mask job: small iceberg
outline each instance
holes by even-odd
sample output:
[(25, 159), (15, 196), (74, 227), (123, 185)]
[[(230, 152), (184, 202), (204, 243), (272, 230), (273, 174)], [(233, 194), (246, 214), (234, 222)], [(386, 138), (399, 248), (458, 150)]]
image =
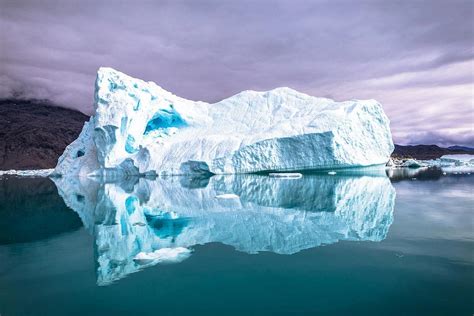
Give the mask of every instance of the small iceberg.
[(17, 170), (11, 169), (13, 170), (0, 170), (0, 176), (11, 175), (23, 177), (47, 177), (51, 175), (54, 170), (55, 169), (47, 169), (27, 170)]
[(454, 154), (452, 155), (446, 155), (442, 156), (439, 160), (432, 161), (430, 162), (432, 165), (441, 167), (442, 170), (447, 173), (462, 174), (469, 174), (474, 171), (474, 156), (467, 154)]
[(408, 159), (408, 160), (404, 162), (401, 166), (401, 167), (414, 168), (421, 168), (426, 167), (426, 164), (423, 163), (414, 159)]
[(453, 154), (451, 155), (443, 155), (439, 160), (443, 163), (452, 163), (457, 166), (472, 165), (474, 165), (474, 157), (473, 155), (465, 154)]

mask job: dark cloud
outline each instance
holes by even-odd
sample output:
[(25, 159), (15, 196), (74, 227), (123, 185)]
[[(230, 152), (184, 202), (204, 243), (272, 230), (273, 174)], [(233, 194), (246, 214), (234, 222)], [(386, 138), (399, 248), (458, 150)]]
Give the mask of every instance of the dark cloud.
[(391, 1), (206, 1), (45, 1), (0, 0), (0, 97), (13, 96), (48, 98), (60, 104), (91, 113), (95, 72), (99, 66), (110, 66), (136, 77), (153, 81), (178, 95), (194, 100), (216, 101), (246, 89), (264, 90), (286, 85), (312, 95), (333, 97), (339, 100), (357, 98), (373, 98), (382, 102), (391, 120), (395, 140), (399, 142), (421, 141), (426, 143), (472, 141), (473, 128), (474, 34), (474, 1), (417, 0)]

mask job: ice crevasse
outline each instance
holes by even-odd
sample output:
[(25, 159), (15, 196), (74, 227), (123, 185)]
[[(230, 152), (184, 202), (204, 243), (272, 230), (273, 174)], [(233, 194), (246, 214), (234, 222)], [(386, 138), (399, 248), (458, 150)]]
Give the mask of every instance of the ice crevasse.
[(385, 165), (394, 149), (389, 125), (389, 121), (380, 104), (374, 100), (354, 100), (343, 102), (336, 102), (330, 99), (313, 97), (288, 88), (279, 88), (265, 92), (245, 91), (213, 104), (181, 98), (163, 89), (154, 83), (133, 78), (111, 68), (99, 68), (96, 79), (94, 107), (96, 112), (85, 125), (79, 137), (65, 149), (54, 171), (55, 175), (82, 176), (116, 176), (146, 174), (169, 175), (198, 174), (225, 174), (279, 171), (294, 171), (359, 167)]

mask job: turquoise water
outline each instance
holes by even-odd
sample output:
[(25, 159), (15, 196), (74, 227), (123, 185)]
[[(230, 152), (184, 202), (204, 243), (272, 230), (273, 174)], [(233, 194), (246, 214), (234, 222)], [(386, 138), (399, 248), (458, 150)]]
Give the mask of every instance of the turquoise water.
[[(264, 176), (156, 179), (103, 184), (56, 180), (56, 185), (50, 179), (4, 178), (0, 180), (0, 315), (74, 315), (239, 314), (420, 315), (471, 315), (474, 311), (473, 227), (474, 177), (467, 175), (442, 175), (440, 171), (430, 170), (419, 174), (391, 174), (391, 179), (379, 174), (305, 175), (300, 179), (274, 179)], [(151, 255), (158, 250), (155, 260), (141, 261), (135, 258), (140, 253)], [(178, 256), (159, 250), (180, 249)]]

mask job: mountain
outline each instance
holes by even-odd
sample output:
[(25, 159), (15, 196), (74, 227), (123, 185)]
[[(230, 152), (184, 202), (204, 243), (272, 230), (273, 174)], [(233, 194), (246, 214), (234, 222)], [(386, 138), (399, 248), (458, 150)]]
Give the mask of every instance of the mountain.
[(410, 145), (406, 146), (400, 145), (395, 144), (395, 149), (393, 153), (392, 152), (392, 157), (401, 158), (412, 158), (424, 160), (435, 159), (448, 154), (473, 154), (474, 150), (468, 147), (457, 146), (453, 146), (446, 148), (440, 147), (436, 145)]
[(459, 150), (463, 151), (470, 152), (474, 153), (474, 148), (465, 146), (452, 146), (448, 147), (448, 149), (453, 150)]
[(27, 100), (1, 99), (0, 104), (0, 170), (17, 169), (30, 169), (51, 168), (55, 167), (57, 160), (67, 146), (78, 137), (84, 123), (89, 117), (80, 112), (55, 106), (48, 101), (40, 100)]

